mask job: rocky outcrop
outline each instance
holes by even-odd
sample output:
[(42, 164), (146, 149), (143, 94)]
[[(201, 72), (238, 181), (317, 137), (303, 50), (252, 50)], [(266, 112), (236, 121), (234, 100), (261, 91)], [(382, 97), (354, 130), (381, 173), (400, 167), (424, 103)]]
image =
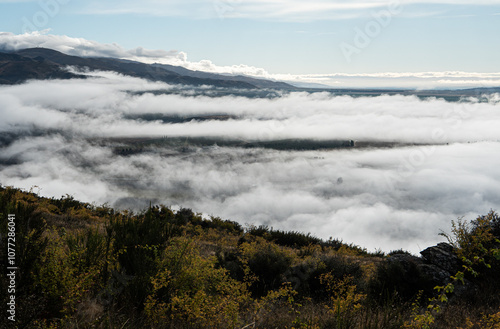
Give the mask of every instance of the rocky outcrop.
[[(419, 291), (423, 291), (429, 297), (434, 295), (436, 286), (444, 286), (453, 281), (451, 276), (455, 275), (461, 268), (461, 264), (453, 246), (447, 243), (440, 243), (421, 251), (421, 258), (403, 251), (391, 253), (385, 266), (389, 276), (393, 278), (393, 284), (399, 295), (411, 298)], [(470, 288), (470, 283), (466, 280), (465, 285), (457, 284), (455, 286), (454, 296), (460, 295), (465, 291)]]
[(435, 246), (430, 247), (420, 252), (425, 262), (426, 263), (434, 266), (452, 275), (456, 273), (459, 269), (459, 260), (454, 250), (454, 247), (447, 243), (440, 243)]
[(419, 265), (419, 269), (433, 281), (438, 285), (444, 285), (451, 281), (450, 277), (455, 274), (459, 269), (459, 261), (453, 246), (447, 243), (440, 243), (435, 246), (430, 247), (420, 252), (423, 263)]
[(419, 257), (405, 253), (392, 254), (388, 259), (389, 262), (399, 264), (405, 273), (413, 272), (414, 275), (418, 276), (422, 275), (432, 282), (433, 285), (444, 285), (451, 282), (451, 276), (456, 274), (460, 269), (460, 263), (453, 246), (447, 243), (440, 243), (435, 246), (430, 247), (420, 252), (421, 257)]

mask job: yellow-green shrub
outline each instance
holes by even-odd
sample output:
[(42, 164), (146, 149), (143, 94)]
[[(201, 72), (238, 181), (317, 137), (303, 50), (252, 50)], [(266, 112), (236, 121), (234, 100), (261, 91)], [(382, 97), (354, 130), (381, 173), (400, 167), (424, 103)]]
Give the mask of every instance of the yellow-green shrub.
[(235, 328), (242, 324), (239, 314), (242, 306), (250, 301), (246, 285), (231, 278), (225, 269), (215, 267), (216, 257), (203, 258), (200, 254), (193, 241), (185, 238), (175, 238), (166, 251), (158, 273), (152, 280), (153, 287), (152, 292), (147, 298), (145, 305), (145, 312), (153, 322), (181, 323), (190, 328), (210, 324), (211, 328)]
[(48, 310), (53, 317), (58, 317), (72, 314), (76, 306), (91, 289), (100, 273), (98, 266), (80, 267), (75, 261), (78, 256), (68, 248), (64, 238), (59, 236), (56, 232), (52, 231), (49, 234), (50, 242), (40, 257), (41, 263), (35, 276), (35, 287), (47, 300)]
[(275, 244), (267, 241), (261, 238), (257, 238), (254, 242), (246, 242), (240, 245), (239, 252), (239, 260), (244, 272), (246, 276), (245, 280), (253, 282), (250, 288), (255, 297), (261, 297), (266, 295), (271, 290), (279, 289), (286, 280), (285, 274), (289, 271), (295, 255), (286, 249)]
[(321, 283), (326, 286), (331, 295), (329, 301), (325, 306), (327, 309), (329, 314), (333, 316), (336, 328), (350, 328), (354, 325), (355, 318), (358, 312), (362, 307), (362, 301), (365, 299), (366, 295), (359, 292), (357, 286), (353, 283), (353, 279), (350, 275), (338, 278), (333, 274), (335, 273), (331, 272), (321, 275)]

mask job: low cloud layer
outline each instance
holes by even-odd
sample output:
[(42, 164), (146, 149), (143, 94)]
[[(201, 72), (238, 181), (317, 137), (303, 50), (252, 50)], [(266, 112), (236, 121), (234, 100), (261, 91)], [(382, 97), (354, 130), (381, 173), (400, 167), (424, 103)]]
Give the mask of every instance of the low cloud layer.
[[(119, 207), (141, 209), (151, 201), (167, 205), (188, 207), (203, 213), (250, 224), (265, 224), (282, 229), (310, 232), (322, 238), (335, 237), (370, 249), (381, 248), (386, 251), (402, 248), (415, 252), (439, 240), (439, 230), (449, 231), (451, 220), (461, 216), (470, 219), (500, 207), (500, 97), (496, 95), (450, 103), (442, 99), (421, 99), (411, 96), (350, 97), (323, 93), (293, 93), (270, 99), (237, 96), (209, 97), (206, 87), (201, 95), (192, 90), (106, 73), (91, 73), (96, 76), (85, 80), (56, 81), (34, 81), (21, 85), (0, 87), (0, 143), (0, 183), (28, 189), (37, 185), (42, 195), (59, 197), (67, 193), (85, 201), (100, 204), (106, 202)], [(355, 140), (359, 143), (400, 142), (406, 145), (388, 148), (360, 147), (318, 151), (277, 151), (269, 149), (217, 146), (189, 146), (189, 138), (197, 136), (229, 139), (243, 142), (286, 139)], [(115, 137), (141, 137), (155, 137), (164, 142), (180, 136), (186, 139), (186, 147), (161, 142), (146, 145), (138, 152), (123, 154), (116, 151), (131, 145)], [(160, 118), (225, 116), (225, 120), (182, 120), (177, 123), (144, 119), (146, 114), (153, 114)]]
[[(247, 140), (271, 140), (295, 138), (325, 140), (347, 140), (438, 144), (460, 142), (497, 141), (500, 137), (497, 127), (500, 122), (500, 113), (498, 109), (500, 98), (497, 94), (481, 98), (472, 98), (459, 102), (448, 102), (443, 99), (432, 98), (423, 100), (415, 96), (397, 96), (362, 97), (340, 96), (330, 93), (291, 93), (278, 98), (266, 98), (250, 99), (238, 96), (214, 97), (202, 95), (187, 97), (194, 90), (185, 90), (184, 94), (169, 94), (175, 88), (166, 84), (148, 82), (137, 78), (125, 77), (108, 73), (93, 73), (95, 77), (84, 80), (58, 81), (34, 81), (24, 85), (5, 87), (0, 88), (0, 101), (3, 120), (0, 126), (4, 129), (35, 126), (42, 129), (60, 130), (95, 137), (146, 136), (208, 136)], [(131, 120), (127, 117), (156, 114), (164, 116), (181, 116), (228, 115), (231, 119), (224, 121), (202, 121), (194, 120), (178, 124), (166, 124), (160, 121)]]

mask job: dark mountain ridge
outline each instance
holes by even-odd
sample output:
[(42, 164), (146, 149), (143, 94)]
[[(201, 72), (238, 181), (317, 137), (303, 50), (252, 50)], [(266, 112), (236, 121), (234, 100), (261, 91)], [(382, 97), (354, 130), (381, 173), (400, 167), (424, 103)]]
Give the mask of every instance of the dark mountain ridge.
[(46, 61), (43, 57), (36, 56), (31, 58), (11, 53), (0, 53), (0, 84), (15, 84), (23, 82), (30, 79), (36, 79), (40, 80), (47, 79), (65, 79), (83, 77), (66, 71), (61, 69), (60, 65), (55, 63)]
[(163, 64), (147, 64), (135, 61), (115, 58), (89, 57), (83, 57), (68, 55), (55, 50), (44, 48), (29, 48), (13, 52), (0, 51), (0, 84), (17, 84), (32, 79), (42, 80), (47, 79), (57, 79), (86, 78), (87, 76), (69, 72), (65, 67), (70, 66), (82, 69), (117, 72), (121, 74), (150, 80), (182, 85), (199, 86), (205, 85), (223, 88), (245, 90), (252, 92), (259, 90), (272, 89), (283, 91), (327, 92), (339, 95), (349, 95), (354, 97), (386, 95), (415, 95), (422, 98), (433, 97), (441, 97), (451, 101), (458, 101), (463, 97), (479, 97), (500, 92), (500, 87), (490, 87), (448, 90), (433, 90), (391, 89), (372, 88), (368, 89), (358, 88), (312, 88), (296, 87), (284, 82), (259, 79), (240, 75), (236, 76), (189, 70), (183, 67)]
[(64, 67), (71, 66), (93, 70), (114, 71), (125, 75), (147, 79), (153, 81), (160, 81), (173, 84), (180, 84), (197, 86), (206, 85), (218, 87), (249, 89), (271, 88), (292, 90), (297, 88), (285, 83), (263, 80), (240, 76), (227, 76), (203, 72), (193, 71), (180, 67), (168, 65), (150, 64), (114, 58), (89, 58), (67, 55), (51, 49), (43, 48), (29, 48), (10, 53), (0, 52), (0, 84), (15, 84), (31, 79), (69, 78), (84, 77), (66, 71)]
[(183, 67), (164, 64), (153, 64), (153, 66), (160, 67), (179, 74), (185, 76), (186, 76), (204, 79), (219, 79), (231, 81), (237, 81), (246, 82), (261, 88), (297, 89), (297, 88), (287, 83), (249, 77), (241, 75), (234, 76), (230, 75), (218, 74), (200, 71), (194, 71), (187, 69)]

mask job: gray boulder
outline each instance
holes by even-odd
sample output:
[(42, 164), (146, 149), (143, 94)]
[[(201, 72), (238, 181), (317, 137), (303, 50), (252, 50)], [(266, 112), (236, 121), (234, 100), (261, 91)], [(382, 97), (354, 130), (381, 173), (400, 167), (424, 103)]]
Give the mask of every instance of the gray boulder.
[(449, 273), (448, 277), (455, 274), (460, 268), (459, 260), (454, 250), (454, 247), (447, 243), (440, 243), (435, 246), (430, 247), (420, 252), (426, 264), (432, 265), (438, 268), (442, 271)]

